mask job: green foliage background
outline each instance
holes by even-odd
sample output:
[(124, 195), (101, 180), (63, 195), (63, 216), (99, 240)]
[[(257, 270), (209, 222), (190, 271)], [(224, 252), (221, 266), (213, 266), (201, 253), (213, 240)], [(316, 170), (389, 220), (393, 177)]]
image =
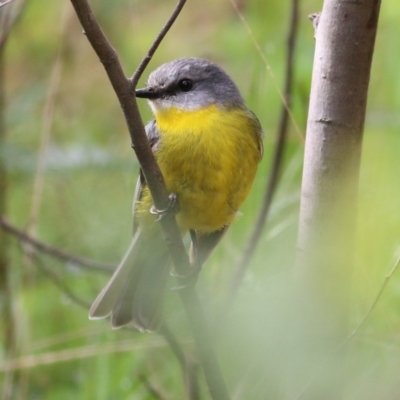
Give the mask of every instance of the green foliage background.
[[(68, 2), (28, 1), (20, 20), (10, 34), (5, 56), (7, 98), (6, 111), (8, 138), (0, 154), (5, 158), (8, 172), (7, 217), (17, 226), (26, 227), (30, 220), (34, 182), (40, 157), (46, 157), (44, 184), (37, 224), (37, 236), (44, 241), (73, 253), (105, 262), (118, 263), (130, 241), (132, 196), (138, 169), (122, 114), (102, 66), (89, 45)], [(13, 371), (16, 384), (13, 391), (17, 399), (154, 399), (139, 378), (142, 373), (171, 399), (184, 398), (180, 367), (162, 336), (123, 330), (111, 331), (108, 321), (88, 321), (86, 309), (76, 304), (23, 255), (20, 244), (14, 239), (9, 242), (13, 287), (12, 301), (18, 335), (15, 356), (19, 366)], [(185, 56), (208, 57), (223, 66), (238, 84), (250, 108), (258, 115), (265, 132), (265, 156), (251, 194), (242, 210), (243, 214), (234, 225), (203, 271), (199, 285), (207, 313), (212, 321), (216, 320), (236, 265), (255, 220), (267, 178), (281, 101), (276, 87), (282, 87), (289, 1), (259, 0), (240, 1), (240, 6), (270, 65), (265, 65), (252, 43), (252, 39), (228, 0), (190, 0), (141, 79), (163, 62)], [(282, 399), (285, 344), (284, 314), (286, 309), (288, 278), (294, 256), (303, 149), (302, 140), (292, 125), (285, 160), (285, 168), (269, 221), (235, 303), (222, 324), (213, 324), (219, 355), (231, 392), (243, 399)], [(358, 238), (355, 270), (348, 273), (353, 287), (351, 327), (356, 326), (372, 302), (395, 259), (400, 241), (400, 151), (399, 4), (397, 0), (385, 0), (382, 7), (370, 88), (361, 174)], [(347, 399), (393, 399), (399, 397), (398, 373), (400, 366), (399, 271), (392, 279), (362, 332), (350, 346)], [(120, 57), (127, 75), (132, 73), (174, 7), (175, 1), (123, 0), (116, 2), (98, 0), (91, 2), (104, 30)], [(304, 136), (314, 46), (313, 29), (306, 16), (321, 9), (321, 2), (305, 0), (301, 7), (293, 102), (294, 116)], [(90, 304), (108, 277), (44, 258), (45, 265), (53, 270), (75, 295)], [(51, 75), (58, 56), (62, 64), (60, 83), (56, 90), (51, 134), (45, 154), (39, 154), (45, 102), (51, 85)], [(188, 347), (192, 346), (179, 304), (172, 299), (169, 319)], [(0, 382), (6, 377), (7, 361), (0, 352)], [(143, 121), (151, 119), (149, 108), (141, 102)]]

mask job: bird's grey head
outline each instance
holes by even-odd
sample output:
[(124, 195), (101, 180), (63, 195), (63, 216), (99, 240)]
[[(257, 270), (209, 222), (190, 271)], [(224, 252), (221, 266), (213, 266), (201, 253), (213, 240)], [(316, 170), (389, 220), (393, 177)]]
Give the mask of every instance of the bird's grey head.
[(145, 98), (149, 99), (150, 105), (154, 113), (174, 107), (190, 111), (195, 110), (215, 104), (217, 106), (223, 108), (244, 107), (244, 103), (239, 91), (232, 79), (217, 65), (207, 60), (198, 58), (181, 58), (164, 64), (150, 74), (146, 88), (137, 90), (136, 97)]

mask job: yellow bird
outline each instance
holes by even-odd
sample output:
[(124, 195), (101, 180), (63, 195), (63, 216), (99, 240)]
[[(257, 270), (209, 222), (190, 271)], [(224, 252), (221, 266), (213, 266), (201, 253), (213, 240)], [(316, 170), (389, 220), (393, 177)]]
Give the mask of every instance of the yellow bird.
[[(176, 195), (178, 206), (176, 220), (183, 236), (190, 232), (192, 239), (192, 258), (195, 265), (200, 267), (210, 254), (234, 219), (239, 209), (249, 192), (263, 153), (262, 138), (262, 129), (256, 116), (247, 108), (237, 87), (230, 77), (217, 65), (207, 60), (196, 58), (183, 58), (164, 64), (150, 74), (146, 88), (137, 90), (136, 97), (147, 98), (155, 118), (146, 127), (147, 136), (165, 180), (167, 190)], [(129, 324), (141, 330), (153, 331), (160, 325), (162, 316), (161, 308), (169, 270), (170, 257), (162, 236), (150, 192), (141, 172), (134, 197), (134, 236), (128, 251), (108, 283), (94, 302), (90, 310), (89, 317), (95, 319), (111, 316), (112, 327), (116, 328)]]

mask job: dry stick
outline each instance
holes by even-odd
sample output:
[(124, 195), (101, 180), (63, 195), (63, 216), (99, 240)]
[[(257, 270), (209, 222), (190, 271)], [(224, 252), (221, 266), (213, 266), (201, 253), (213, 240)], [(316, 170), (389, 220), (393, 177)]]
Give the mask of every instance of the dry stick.
[(283, 155), (287, 136), (290, 106), (292, 99), (292, 93), (294, 69), (294, 57), (298, 24), (298, 15), (299, 11), (298, 0), (292, 0), (291, 5), (290, 22), (287, 43), (285, 81), (282, 104), (279, 123), (278, 127), (276, 144), (270, 170), (269, 178), (262, 205), (252, 233), (239, 262), (231, 283), (227, 301), (227, 306), (232, 302), (239, 288), (261, 236), (262, 231), (267, 221), (273, 197), (277, 187), (283, 163)]
[(77, 256), (55, 247), (42, 242), (30, 236), (10, 223), (7, 219), (0, 215), (0, 225), (3, 230), (15, 236), (19, 240), (32, 246), (37, 250), (49, 255), (60, 260), (69, 262), (85, 268), (102, 272), (110, 273), (115, 270), (116, 265), (102, 263), (92, 260)]
[(400, 255), (393, 266), (389, 272), (384, 278), (384, 280), (374, 300), (364, 316), (354, 330), (333, 350), (328, 354), (323, 362), (321, 362), (317, 369), (317, 371), (313, 378), (309, 381), (301, 391), (295, 398), (294, 400), (300, 400), (310, 387), (324, 370), (328, 364), (331, 358), (340, 351), (352, 341), (356, 337), (367, 320), (376, 307), (387, 285), (399, 266), (400, 264)]
[[(156, 162), (148, 142), (135, 97), (131, 95), (135, 87), (125, 76), (117, 54), (104, 35), (89, 5), (87, 0), (71, 0), (83, 28), (88, 39), (103, 65), (120, 103), (127, 123), (132, 144), (149, 188), (155, 207), (160, 210), (169, 208), (170, 202), (162, 174)], [(185, 311), (195, 339), (203, 369), (212, 399), (222, 400), (229, 399), (228, 392), (213, 347), (209, 330), (195, 286), (179, 291)], [(190, 268), (189, 259), (182, 241), (179, 229), (176, 223), (174, 214), (170, 211), (160, 221), (165, 241), (170, 253), (175, 268), (181, 276), (186, 276)], [(159, 39), (159, 43), (167, 32), (167, 28)], [(136, 80), (140, 78), (140, 73), (134, 75)], [(179, 5), (186, 1), (180, 0)], [(171, 18), (177, 18), (174, 13)]]

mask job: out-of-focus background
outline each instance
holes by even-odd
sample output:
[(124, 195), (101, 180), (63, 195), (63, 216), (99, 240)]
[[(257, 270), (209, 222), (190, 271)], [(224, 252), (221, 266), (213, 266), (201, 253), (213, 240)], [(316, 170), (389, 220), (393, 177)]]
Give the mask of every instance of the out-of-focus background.
[[(5, 101), (4, 111), (7, 135), (0, 149), (5, 166), (7, 184), (0, 194), (6, 202), (6, 217), (15, 225), (47, 243), (77, 255), (107, 263), (118, 264), (131, 238), (131, 204), (138, 168), (121, 111), (102, 66), (87, 41), (69, 2), (27, 1), (17, 23), (11, 31), (1, 62), (4, 70)], [(184, 398), (181, 370), (164, 338), (157, 334), (143, 334), (126, 330), (111, 331), (109, 321), (88, 321), (88, 306), (106, 281), (107, 276), (46, 256), (28, 257), (30, 249), (8, 235), (7, 250), (11, 281), (9, 298), (12, 311), (12, 330), (0, 319), (0, 380), (4, 394), (10, 388), (14, 399), (155, 399), (145, 382), (150, 382), (168, 399)], [(288, 281), (294, 258), (301, 179), (303, 148), (314, 47), (313, 28), (306, 15), (321, 10), (322, 1), (301, 0), (292, 111), (300, 131), (291, 122), (283, 171), (267, 225), (238, 294), (223, 322), (212, 324), (219, 357), (231, 392), (239, 399), (280, 399), (284, 391), (285, 321)], [(151, 62), (141, 81), (141, 87), (150, 71), (166, 61), (185, 56), (205, 57), (219, 63), (237, 83), (248, 105), (258, 116), (265, 132), (265, 155), (251, 194), (242, 209), (242, 215), (232, 227), (202, 272), (198, 285), (209, 319), (217, 321), (234, 272), (255, 221), (267, 180), (281, 104), (278, 88), (282, 88), (290, 1), (242, 0), (237, 3), (252, 31), (252, 37), (229, 0), (190, 0)], [(349, 272), (352, 288), (350, 328), (354, 328), (369, 308), (399, 252), (400, 236), (400, 82), (399, 22), (400, 6), (397, 0), (385, 0), (382, 7), (372, 71), (361, 168), (359, 218), (355, 270)], [(390, 280), (376, 308), (357, 337), (349, 346), (349, 381), (345, 394), (346, 399), (399, 399), (400, 337), (400, 274), (399, 270)], [(175, 5), (175, 0), (90, 1), (104, 31), (118, 53), (127, 75), (132, 74)], [(178, 301), (172, 300), (168, 320), (189, 348), (192, 344)], [(145, 102), (140, 102), (143, 120), (148, 121), (152, 117)], [(264, 62), (252, 41), (258, 43), (269, 64)], [(84, 303), (80, 304), (66, 292), (66, 288)], [(7, 348), (11, 331), (13, 348)]]

